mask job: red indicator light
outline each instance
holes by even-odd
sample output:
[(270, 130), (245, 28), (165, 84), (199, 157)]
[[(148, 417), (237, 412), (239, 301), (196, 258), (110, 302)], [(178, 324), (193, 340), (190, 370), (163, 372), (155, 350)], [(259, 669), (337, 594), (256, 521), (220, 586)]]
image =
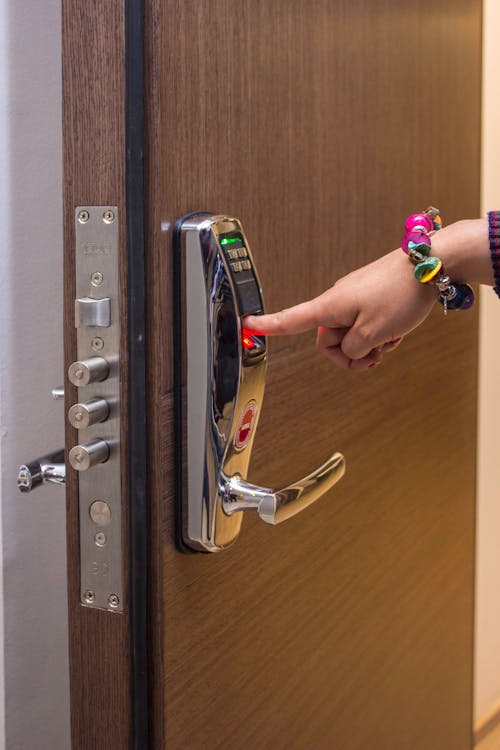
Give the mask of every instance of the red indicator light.
[(246, 350), (250, 350), (254, 348), (256, 346), (255, 342), (251, 336), (243, 332), (242, 336), (242, 340), (243, 346)]

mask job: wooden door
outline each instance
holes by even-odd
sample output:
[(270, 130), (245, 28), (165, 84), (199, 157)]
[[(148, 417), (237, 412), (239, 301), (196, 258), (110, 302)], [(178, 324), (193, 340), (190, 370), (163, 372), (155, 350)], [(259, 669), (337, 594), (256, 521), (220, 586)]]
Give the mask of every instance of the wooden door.
[[(337, 370), (315, 352), (313, 334), (272, 340), (265, 399), (248, 479), (271, 487), (301, 477), (335, 448), (347, 455), (348, 474), (324, 499), (276, 529), (248, 516), (234, 548), (214, 555), (184, 555), (175, 548), (172, 320), (172, 226), (179, 216), (197, 210), (228, 212), (242, 220), (261, 277), (267, 310), (276, 310), (315, 295), (348, 272), (398, 245), (404, 216), (433, 202), (448, 222), (479, 214), (481, 0), (314, 0), (198, 0), (147, 0), (144, 4), (144, 48), (146, 299), (149, 554), (148, 649), (149, 701), (144, 701), (145, 679), (136, 651), (144, 611), (137, 596), (124, 616), (84, 612), (75, 595), (76, 572), (70, 581), (73, 733), (74, 747), (138, 747), (137, 723), (153, 750), (278, 748), (364, 750), (469, 750), (471, 746), (477, 313), (443, 317), (439, 310), (375, 371), (359, 376)], [(67, 216), (80, 204), (117, 202), (139, 225), (141, 191), (126, 180), (127, 126), (131, 120), (126, 37), (129, 28), (120, 3), (65, 1), (66, 66), (69, 125), (66, 130)], [(76, 142), (91, 162), (90, 134), (104, 138), (97, 184), (89, 166), (77, 158)], [(127, 494), (133, 514), (124, 531), (134, 539), (141, 504)], [(104, 672), (84, 657), (94, 639), (107, 666)], [(124, 280), (133, 261), (131, 232), (123, 235)], [(109, 93), (104, 79), (117, 97), (111, 117), (98, 92)], [(125, 462), (125, 486), (135, 481), (134, 451)], [(92, 97), (82, 86), (82, 66), (93, 85)], [(69, 514), (70, 549), (75, 549), (74, 517)], [(130, 362), (131, 339), (124, 337), (124, 361)], [(130, 289), (124, 285), (123, 300), (130, 313)], [(124, 427), (123, 441), (138, 438)], [(77, 49), (81, 66), (69, 64)]]

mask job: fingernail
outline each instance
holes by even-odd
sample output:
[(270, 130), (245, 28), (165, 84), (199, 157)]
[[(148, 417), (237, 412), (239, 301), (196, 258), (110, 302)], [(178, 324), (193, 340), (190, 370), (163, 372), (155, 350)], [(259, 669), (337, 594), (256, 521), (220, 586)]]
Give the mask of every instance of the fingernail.
[(371, 368), (375, 367), (377, 363), (376, 362), (372, 362), (374, 363), (369, 364), (369, 368)]

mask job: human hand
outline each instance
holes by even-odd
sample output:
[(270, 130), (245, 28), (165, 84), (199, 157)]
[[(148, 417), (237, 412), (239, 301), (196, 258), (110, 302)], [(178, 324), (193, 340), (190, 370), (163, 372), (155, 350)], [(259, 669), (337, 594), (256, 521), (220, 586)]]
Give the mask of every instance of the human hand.
[(267, 335), (287, 335), (300, 333), (318, 327), (317, 348), (339, 367), (356, 371), (365, 370), (380, 363), (383, 353), (394, 350), (400, 343), (403, 337), (426, 319), (437, 299), (437, 291), (432, 287), (417, 282), (413, 276), (411, 264), (399, 248), (340, 279), (329, 289), (316, 298), (273, 314), (258, 316), (248, 316), (242, 321), (245, 328)]

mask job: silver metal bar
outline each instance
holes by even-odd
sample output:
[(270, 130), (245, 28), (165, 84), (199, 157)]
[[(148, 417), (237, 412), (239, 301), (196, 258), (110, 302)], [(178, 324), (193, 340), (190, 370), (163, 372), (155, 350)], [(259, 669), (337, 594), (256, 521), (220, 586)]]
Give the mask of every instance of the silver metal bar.
[[(72, 448), (70, 457), (78, 471), (79, 494), (81, 584), (81, 601), (83, 605), (118, 612), (124, 611), (123, 562), (121, 518), (120, 407), (120, 324), (119, 227), (118, 209), (114, 206), (79, 206), (75, 211), (76, 251), (76, 302), (77, 360), (69, 369), (68, 377), (78, 388), (78, 407), (70, 411), (70, 419), (74, 421), (75, 413), (91, 411), (92, 404), (106, 402), (109, 406), (109, 413), (104, 420), (82, 419), (83, 425), (78, 432), (79, 445)], [(106, 509), (104, 513), (91, 512), (97, 507)], [(104, 518), (109, 519), (105, 526), (99, 520)], [(99, 413), (104, 417), (104, 410)]]
[(322, 496), (341, 479), (345, 472), (345, 460), (343, 455), (336, 452), (318, 468), (302, 479), (281, 489), (274, 490), (251, 484), (237, 475), (227, 478), (224, 483), (223, 509), (228, 515), (240, 511), (253, 509), (257, 511), (261, 519), (267, 523), (274, 525), (281, 523), (299, 513)]

